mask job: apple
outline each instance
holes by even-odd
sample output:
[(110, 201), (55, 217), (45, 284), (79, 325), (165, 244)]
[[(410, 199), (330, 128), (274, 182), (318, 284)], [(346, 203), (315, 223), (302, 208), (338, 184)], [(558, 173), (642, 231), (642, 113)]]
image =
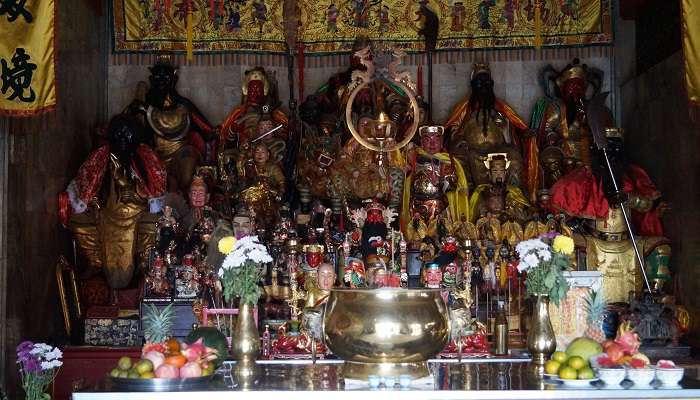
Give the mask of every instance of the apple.
[(153, 370), (157, 369), (159, 367), (163, 364), (165, 359), (165, 355), (163, 353), (156, 351), (149, 351), (143, 355), (143, 359), (146, 359), (151, 361)]
[(200, 366), (197, 362), (188, 362), (180, 368), (180, 378), (194, 378), (202, 376), (202, 370)]
[(174, 379), (179, 377), (179, 372), (178, 368), (172, 365), (167, 364), (163, 364), (155, 370), (155, 375), (157, 378)]

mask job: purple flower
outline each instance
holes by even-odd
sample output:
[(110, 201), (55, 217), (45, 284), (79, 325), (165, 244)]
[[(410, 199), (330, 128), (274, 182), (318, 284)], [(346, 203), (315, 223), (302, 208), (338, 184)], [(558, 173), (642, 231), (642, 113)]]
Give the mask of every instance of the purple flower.
[(23, 352), (28, 352), (34, 347), (34, 343), (30, 341), (24, 341), (18, 345), (16, 349), (18, 355), (19, 354)]
[(29, 373), (40, 372), (41, 370), (41, 365), (38, 359), (34, 358), (31, 358), (23, 362), (23, 369), (25, 373)]

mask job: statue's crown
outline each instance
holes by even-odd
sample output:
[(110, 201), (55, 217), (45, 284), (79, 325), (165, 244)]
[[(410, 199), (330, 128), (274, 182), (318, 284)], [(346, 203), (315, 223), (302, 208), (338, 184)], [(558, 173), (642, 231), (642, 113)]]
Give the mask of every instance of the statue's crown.
[(159, 55), (156, 59), (154, 66), (162, 66), (169, 67), (175, 69), (176, 69), (172, 61), (172, 57), (169, 55)]
[(194, 188), (203, 188), (207, 191), (207, 186), (205, 180), (200, 176), (195, 175), (192, 180), (191, 184), (190, 185), (190, 190)]
[(560, 77), (561, 82), (564, 82), (568, 80), (573, 78), (577, 78), (586, 79), (587, 73), (587, 66), (584, 64), (580, 64), (579, 58), (575, 58), (572, 63), (566, 66), (561, 72)]
[(424, 125), (426, 126), (421, 126), (419, 129), (419, 133), (420, 137), (442, 136), (444, 133), (444, 127), (440, 125)]
[(478, 75), (484, 73), (490, 75), (491, 75), (491, 73), (490, 68), (488, 63), (474, 63), (471, 75), (471, 79), (472, 79)]

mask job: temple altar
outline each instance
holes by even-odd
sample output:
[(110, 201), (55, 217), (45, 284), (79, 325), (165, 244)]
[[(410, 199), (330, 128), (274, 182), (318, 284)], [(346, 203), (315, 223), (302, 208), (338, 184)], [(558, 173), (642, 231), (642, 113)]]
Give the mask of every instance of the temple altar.
[[(651, 17), (660, 9), (647, 4), (630, 15), (628, 1), (349, 1), (332, 4), (270, 0), (112, 0), (89, 7), (81, 2), (70, 14), (79, 23), (65, 24), (69, 6), (0, 2), (0, 27), (11, 26), (11, 41), (0, 45), (1, 76), (0, 111), (0, 155), (0, 208), (8, 218), (0, 219), (0, 361), (0, 399), (34, 391), (28, 382), (47, 373), (39, 393), (51, 391), (61, 400), (72, 390), (74, 399), (230, 397), (359, 395), (373, 397), (395, 389), (409, 398), (691, 398), (700, 394), (694, 359), (698, 325), (696, 249), (696, 179), (688, 131), (695, 114), (679, 115), (683, 53), (664, 62), (649, 36), (678, 45)], [(71, 29), (57, 36), (47, 29), (45, 58), (37, 56), (38, 26), (53, 26), (56, 20)], [(666, 13), (666, 26), (678, 27), (690, 17), (677, 8)], [(97, 31), (82, 50), (77, 44), (84, 31)]]
[(359, 396), (370, 399), (379, 399), (391, 395), (412, 399), (595, 399), (600, 398), (673, 399), (694, 398), (700, 395), (700, 381), (688, 378), (677, 388), (667, 388), (652, 387), (640, 389), (624, 385), (614, 390), (603, 390), (598, 385), (585, 388), (566, 388), (554, 381), (533, 376), (528, 359), (520, 360), (507, 358), (464, 362), (432, 360), (430, 366), (434, 374), (431, 380), (413, 383), (407, 387), (400, 387), (397, 381), (395, 386), (388, 388), (383, 384), (378, 388), (369, 388), (366, 383), (353, 385), (343, 378), (341, 363), (330, 361), (318, 361), (314, 366), (308, 362), (264, 362), (259, 364), (260, 374), (254, 383), (246, 383), (218, 375), (210, 384), (185, 391), (168, 391), (147, 393), (142, 391), (117, 389), (104, 382), (93, 387), (72, 393), (75, 400), (90, 399), (101, 400), (124, 399), (139, 399), (190, 398), (194, 396), (205, 396), (212, 399), (222, 399), (234, 396), (247, 399), (259, 399), (277, 395), (294, 398), (355, 398)]

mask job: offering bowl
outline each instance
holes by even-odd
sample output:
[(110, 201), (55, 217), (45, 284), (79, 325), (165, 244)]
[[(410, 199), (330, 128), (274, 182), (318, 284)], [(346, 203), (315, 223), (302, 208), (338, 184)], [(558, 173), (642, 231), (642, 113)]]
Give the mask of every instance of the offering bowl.
[(417, 379), (429, 375), (426, 361), (440, 352), (446, 344), (450, 333), (450, 326), (448, 309), (441, 295), (441, 289), (408, 289), (392, 288), (370, 289), (348, 289), (338, 288), (331, 291), (325, 310), (323, 322), (324, 342), (331, 351), (346, 362), (343, 372), (346, 377), (353, 379), (365, 379), (368, 375), (391, 376), (409, 375)]

